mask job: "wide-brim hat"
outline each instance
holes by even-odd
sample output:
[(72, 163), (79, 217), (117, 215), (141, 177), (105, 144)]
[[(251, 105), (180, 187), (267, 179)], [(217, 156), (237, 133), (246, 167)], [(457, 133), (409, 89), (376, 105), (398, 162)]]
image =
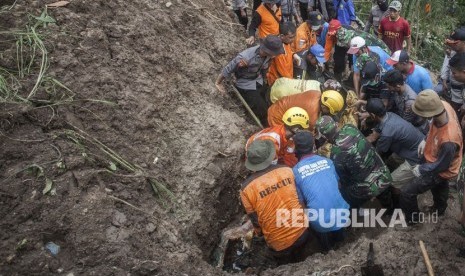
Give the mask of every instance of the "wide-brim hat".
[(273, 142), (269, 140), (254, 140), (250, 145), (247, 150), (246, 155), (246, 159), (245, 164), (246, 168), (252, 171), (260, 171), (265, 169), (269, 167), (272, 163), (276, 156), (276, 151), (275, 146)]
[(441, 100), (436, 92), (430, 89), (426, 89), (419, 93), (412, 107), (412, 111), (416, 114), (422, 117), (426, 118), (430, 118), (436, 116), (440, 114), (444, 111), (444, 106)]
[(262, 42), (260, 47), (266, 54), (274, 56), (277, 56), (285, 53), (284, 47), (282, 41), (278, 36), (273, 35), (269, 35), (265, 37), (265, 38)]

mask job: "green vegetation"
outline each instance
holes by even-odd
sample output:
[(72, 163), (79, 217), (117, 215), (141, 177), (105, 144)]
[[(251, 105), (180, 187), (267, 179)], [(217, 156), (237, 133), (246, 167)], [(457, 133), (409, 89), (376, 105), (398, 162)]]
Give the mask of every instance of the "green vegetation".
[[(413, 56), (418, 62), (429, 67), (434, 71), (439, 71), (442, 65), (444, 54), (444, 40), (457, 26), (465, 25), (465, 0), (445, 0), (441, 1), (437, 0), (400, 0), (404, 6), (401, 15), (407, 19), (410, 23), (412, 32)], [(364, 21), (367, 19), (373, 2), (369, 0), (355, 0), (356, 9), (360, 18)]]

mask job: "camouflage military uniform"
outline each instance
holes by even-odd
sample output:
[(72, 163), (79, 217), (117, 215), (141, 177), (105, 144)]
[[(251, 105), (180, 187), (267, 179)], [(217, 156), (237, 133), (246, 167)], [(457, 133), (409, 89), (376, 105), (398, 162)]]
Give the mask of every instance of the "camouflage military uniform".
[[(335, 167), (341, 183), (341, 192), (346, 200), (353, 207), (357, 207), (373, 197), (375, 197), (388, 190), (392, 180), (389, 170), (375, 150), (373, 146), (368, 142), (360, 131), (354, 125), (348, 124), (343, 126), (335, 136), (333, 145), (331, 149), (330, 159), (333, 160)], [(317, 122), (317, 128), (320, 133), (325, 136), (335, 130), (336, 126), (335, 122), (327, 116), (323, 116)]]
[[(361, 72), (366, 64), (367, 63), (371, 61), (374, 62), (379, 65), (381, 64), (380, 56), (376, 53), (371, 51), (368, 53), (363, 53), (357, 57), (357, 60), (355, 64), (355, 67)], [(385, 72), (384, 68), (381, 66), (377, 66), (380, 68), (381, 76)]]
[(389, 53), (391, 52), (388, 47), (384, 42), (373, 35), (369, 33), (359, 30), (354, 30), (349, 27), (345, 26), (342, 26), (342, 27), (338, 29), (336, 34), (337, 38), (337, 45), (341, 47), (344, 47), (349, 48), (351, 39), (355, 37), (355, 36), (359, 36), (365, 39), (366, 43), (366, 46), (378, 46), (384, 50), (385, 52)]

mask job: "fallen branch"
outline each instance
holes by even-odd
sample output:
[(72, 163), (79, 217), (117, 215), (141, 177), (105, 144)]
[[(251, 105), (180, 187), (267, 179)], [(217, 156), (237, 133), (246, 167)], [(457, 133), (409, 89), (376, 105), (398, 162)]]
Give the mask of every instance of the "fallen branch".
[(153, 218), (153, 214), (150, 213), (130, 203), (124, 200), (114, 196), (111, 195), (107, 196), (117, 201), (127, 205), (138, 211), (139, 211)]
[(193, 5), (195, 9), (205, 12), (209, 17), (215, 20), (223, 22), (230, 25), (234, 25), (241, 26), (242, 28), (242, 24), (232, 22), (224, 20), (212, 14), (203, 7), (201, 7), (192, 1), (190, 0), (186, 0), (189, 2)]

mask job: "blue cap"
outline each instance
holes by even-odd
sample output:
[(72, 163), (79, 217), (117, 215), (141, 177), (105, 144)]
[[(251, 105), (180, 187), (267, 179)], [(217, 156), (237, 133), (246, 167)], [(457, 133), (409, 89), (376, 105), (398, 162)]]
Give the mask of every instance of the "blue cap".
[(325, 52), (325, 51), (323, 47), (319, 44), (315, 44), (310, 48), (310, 52), (315, 56), (319, 63), (325, 63), (326, 61), (325, 56), (324, 58)]

